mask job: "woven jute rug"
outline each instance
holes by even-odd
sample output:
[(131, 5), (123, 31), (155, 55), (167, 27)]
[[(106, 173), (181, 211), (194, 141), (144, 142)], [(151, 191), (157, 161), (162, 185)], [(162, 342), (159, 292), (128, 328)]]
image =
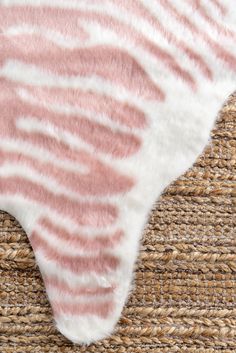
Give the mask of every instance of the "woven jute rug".
[(53, 353), (95, 352), (122, 353), (195, 352), (199, 353), (224, 352), (236, 352), (236, 96), (232, 96), (222, 110), (212, 136), (211, 144), (188, 172), (168, 188), (153, 211), (143, 237), (143, 242), (136, 270), (135, 283), (136, 288), (131, 295), (115, 333), (111, 338), (87, 347), (74, 346), (58, 333), (54, 326), (51, 312), (39, 271), (35, 263), (34, 256), (24, 231), (13, 217), (3, 212), (0, 213), (0, 353), (48, 352)]

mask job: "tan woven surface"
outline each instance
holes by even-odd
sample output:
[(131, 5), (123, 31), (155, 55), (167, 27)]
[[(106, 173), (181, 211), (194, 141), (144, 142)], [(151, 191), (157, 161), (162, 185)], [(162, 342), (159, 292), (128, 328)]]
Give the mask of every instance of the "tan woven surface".
[(115, 333), (111, 338), (90, 347), (75, 347), (59, 334), (53, 325), (52, 316), (38, 269), (35, 265), (34, 257), (25, 234), (17, 222), (4, 212), (0, 214), (0, 353), (48, 352), (53, 353), (95, 352), (120, 353), (150, 353), (195, 352), (199, 353), (224, 352), (236, 353), (236, 193), (236, 97), (231, 99), (223, 109), (216, 128), (212, 134), (212, 143), (190, 171), (169, 187), (152, 213), (145, 233), (136, 273), (136, 288), (131, 296)]

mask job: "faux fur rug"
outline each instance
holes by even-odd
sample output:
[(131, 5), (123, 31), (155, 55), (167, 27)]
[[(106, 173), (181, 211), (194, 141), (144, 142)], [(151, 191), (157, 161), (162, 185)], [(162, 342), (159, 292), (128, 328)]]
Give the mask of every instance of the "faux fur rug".
[(119, 318), (130, 289), (134, 264), (138, 253), (141, 234), (152, 206), (166, 186), (190, 167), (206, 145), (220, 107), (236, 86), (236, 14), (232, 1), (153, 0), (148, 2), (139, 0), (64, 1), (60, 0), (54, 2), (29, 0), (6, 0), (0, 2), (0, 26), (1, 30), (0, 53), (0, 145), (0, 208), (16, 217), (28, 235), (43, 277), (58, 329), (74, 343), (88, 343), (104, 338), (112, 332)]
[(0, 353), (161, 353), (234, 353), (236, 349), (236, 311), (235, 304), (236, 282), (236, 142), (236, 96), (224, 108), (217, 124), (212, 133), (212, 142), (190, 170), (167, 189), (151, 214), (143, 238), (141, 250), (135, 276), (135, 288), (124, 309), (123, 314), (112, 336), (88, 347), (74, 346), (56, 330), (43, 283), (26, 235), (17, 222), (7, 214), (0, 213)]

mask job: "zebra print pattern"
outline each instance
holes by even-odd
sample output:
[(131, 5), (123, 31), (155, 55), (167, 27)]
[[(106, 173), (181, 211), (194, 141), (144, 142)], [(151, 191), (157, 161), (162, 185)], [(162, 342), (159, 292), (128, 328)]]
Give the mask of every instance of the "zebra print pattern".
[(130, 287), (133, 266), (137, 255), (139, 240), (149, 212), (154, 202), (167, 185), (190, 166), (205, 146), (218, 111), (224, 100), (236, 87), (236, 12), (231, 0), (55, 0), (1, 0), (0, 6), (0, 207), (18, 218), (28, 235), (43, 277), (58, 329), (73, 342), (88, 343), (103, 338), (112, 331), (119, 317)]

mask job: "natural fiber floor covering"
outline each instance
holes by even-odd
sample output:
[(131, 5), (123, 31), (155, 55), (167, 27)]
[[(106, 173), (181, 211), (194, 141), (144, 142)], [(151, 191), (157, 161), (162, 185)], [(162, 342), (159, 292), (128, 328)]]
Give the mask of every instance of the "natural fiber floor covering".
[(152, 213), (144, 236), (142, 249), (136, 271), (136, 287), (125, 308), (115, 334), (110, 338), (89, 347), (74, 346), (59, 334), (53, 325), (51, 313), (39, 272), (26, 236), (17, 222), (7, 214), (0, 212), (0, 353), (33, 353), (37, 352), (60, 353), (88, 352), (127, 353), (158, 353), (187, 352), (191, 353), (236, 352), (236, 164), (236, 96), (231, 98), (222, 110), (216, 127), (212, 134), (212, 143), (198, 160), (192, 169), (168, 188)]

